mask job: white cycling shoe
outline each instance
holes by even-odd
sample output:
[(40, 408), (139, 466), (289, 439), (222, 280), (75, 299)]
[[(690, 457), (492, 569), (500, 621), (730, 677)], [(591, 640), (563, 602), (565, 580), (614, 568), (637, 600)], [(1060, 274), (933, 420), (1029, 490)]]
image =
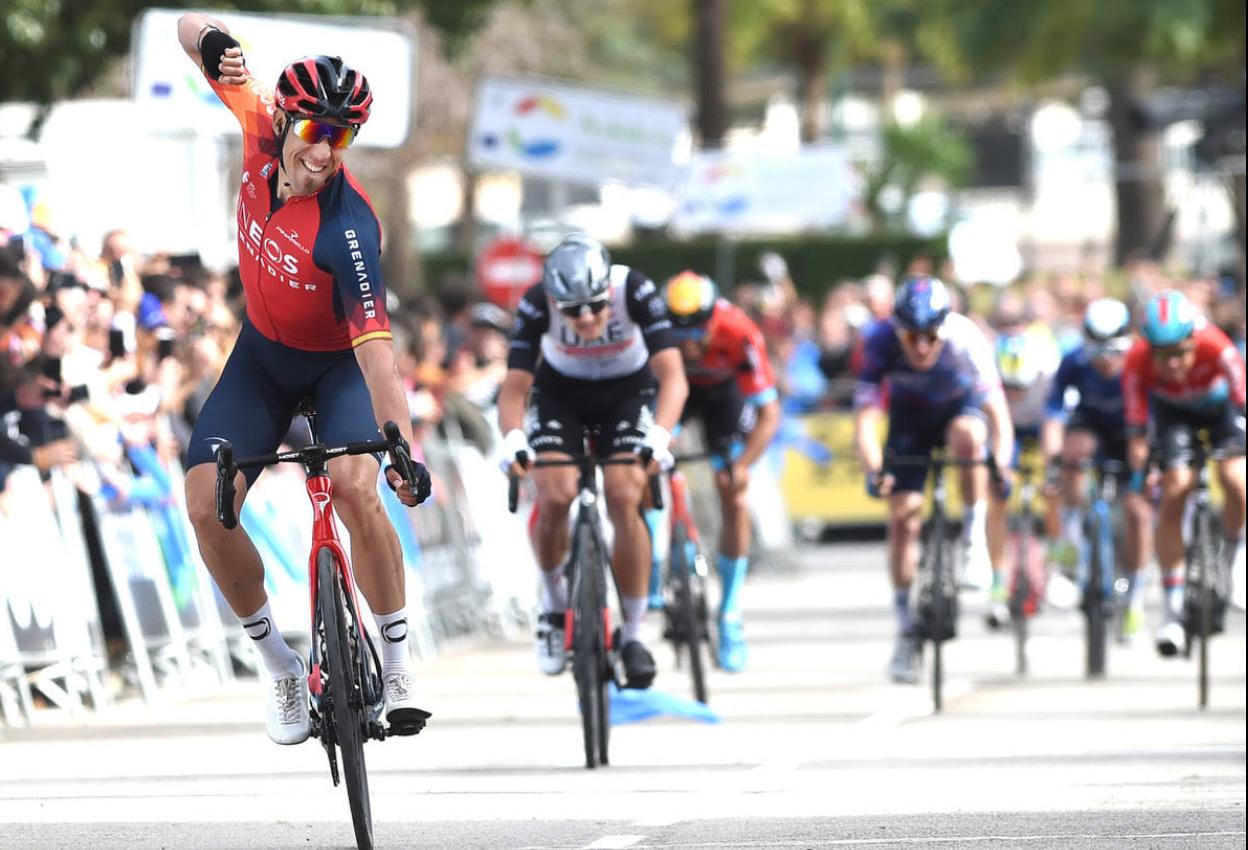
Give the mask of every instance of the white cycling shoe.
[(564, 644), (565, 638), (565, 615), (561, 612), (546, 612), (539, 615), (537, 624), (535, 645), (538, 667), (544, 674), (552, 676), (561, 674), (566, 667), (567, 656)]
[(991, 587), (993, 580), (992, 563), (986, 541), (974, 541), (963, 543), (963, 569), (962, 586), (974, 590), (986, 590)]
[(1156, 648), (1159, 654), (1164, 657), (1176, 657), (1184, 648), (1186, 637), (1182, 624), (1176, 620), (1172, 620), (1163, 624), (1156, 633), (1155, 642)]
[(411, 735), (416, 734), (423, 729), (432, 713), (418, 706), (419, 700), (414, 681), (408, 672), (402, 670), (383, 676), (383, 693), (385, 701), (385, 715), (391, 735)]
[(271, 683), (266, 718), (266, 732), (273, 742), (282, 745), (294, 745), (302, 743), (310, 736), (309, 695), (306, 667), (301, 657), (299, 674), (274, 678)]

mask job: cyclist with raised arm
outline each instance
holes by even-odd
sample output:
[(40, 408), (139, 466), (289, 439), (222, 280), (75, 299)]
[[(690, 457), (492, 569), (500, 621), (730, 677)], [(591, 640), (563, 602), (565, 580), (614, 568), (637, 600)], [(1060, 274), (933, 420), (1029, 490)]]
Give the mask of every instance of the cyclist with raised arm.
[[(1083, 521), (1088, 497), (1087, 475), (1082, 467), (1095, 458), (1126, 464), (1125, 412), (1121, 378), (1126, 354), (1132, 344), (1132, 324), (1129, 309), (1120, 301), (1103, 297), (1087, 306), (1083, 323), (1084, 344), (1063, 357), (1047, 400), (1041, 447), (1046, 463), (1046, 492), (1058, 499), (1060, 507), (1060, 535), (1051, 548), (1049, 559), (1054, 569), (1049, 583), (1063, 582), (1082, 574), (1088, 565), (1082, 563), (1086, 549)], [(1121, 488), (1125, 532), (1121, 557), (1127, 577), (1126, 607), (1123, 613), (1123, 638), (1130, 642), (1142, 629), (1145, 584), (1144, 566), (1150, 547), (1151, 508), (1142, 494)]]
[[(611, 465), (603, 467), (606, 508), (614, 532), (612, 565), (623, 611), (620, 650), (628, 688), (648, 688), (656, 675), (655, 663), (640, 634), (646, 612), (651, 543), (641, 512), (648, 473), (659, 472), (687, 395), (687, 382), (661, 296), (653, 281), (637, 270), (611, 263), (606, 249), (593, 239), (577, 236), (559, 243), (545, 259), (542, 280), (527, 291), (518, 305), (506, 374), (497, 399), (504, 472), (524, 476), (531, 459), (566, 459), (583, 452), (582, 428), (596, 432), (595, 453), (607, 457), (626, 457), (645, 450), (653, 457), (649, 465)], [(543, 581), (536, 639), (538, 666), (547, 675), (558, 675), (565, 668), (564, 618), (569, 596), (562, 568), (569, 553), (569, 510), (578, 490), (577, 468), (556, 466), (533, 468), (538, 504), (531, 537)]]
[(717, 664), (726, 671), (739, 672), (745, 668), (747, 651), (741, 617), (740, 594), (747, 573), (751, 531), (747, 500), (750, 470), (774, 437), (780, 421), (780, 403), (762, 332), (743, 310), (720, 296), (712, 279), (692, 271), (683, 271), (664, 285), (664, 300), (680, 350), (690, 388), (681, 418), (682, 425), (696, 418), (702, 421), (713, 467), (722, 520), (716, 566), (721, 582), (721, 602), (717, 622)]
[[(280, 744), (299, 744), (310, 735), (308, 683), (304, 660), (283, 639), (269, 608), (261, 557), (241, 525), (230, 531), (217, 522), (215, 450), (227, 439), (242, 458), (276, 451), (302, 398), (314, 399), (321, 435), (330, 444), (378, 439), (380, 422), (395, 420), (407, 442), (412, 436), (404, 395), (397, 375), (380, 265), (380, 227), (366, 194), (342, 161), (344, 152), (369, 117), (373, 97), (366, 78), (334, 56), (305, 57), (284, 68), (272, 92), (248, 72), (240, 45), (220, 20), (188, 12), (177, 23), (180, 44), (242, 126), (244, 155), (237, 213), (240, 270), (247, 303), (241, 333), (218, 382), (202, 409), (188, 448), (187, 503), (203, 559), (221, 591), (254, 642), (272, 682), (266, 729), (271, 739)], [(379, 457), (345, 456), (329, 460), (336, 506), (350, 534), (356, 579), (375, 617), (381, 641), (386, 720), (395, 726), (429, 714), (418, 706), (409, 664), (403, 566), (398, 538), (377, 493)], [(418, 481), (409, 485), (390, 467), (386, 479), (403, 503), (413, 507), (429, 496), (428, 472), (417, 463)], [(239, 474), (237, 510), (259, 470)]]
[[(876, 322), (865, 332), (863, 364), (855, 397), (855, 446), (867, 474), (867, 491), (873, 496), (888, 499), (888, 562), (898, 629), (888, 673), (894, 681), (914, 683), (919, 676), (919, 644), (910, 609), (910, 591), (916, 574), (918, 542), (927, 469), (915, 467), (886, 468), (886, 456), (924, 456), (939, 446), (946, 446), (956, 458), (968, 461), (984, 459), (989, 449), (1002, 475), (1002, 488), (1008, 487), (1008, 465), (1013, 452), (1013, 430), (989, 340), (969, 318), (951, 311), (950, 295), (944, 284), (934, 277), (919, 275), (906, 278), (898, 290), (892, 318)], [(963, 546), (966, 573), (984, 588), (991, 579), (991, 566), (986, 537), (986, 517), (989, 486), (987, 470), (981, 467), (964, 467), (959, 474), (964, 511)], [(878, 437), (887, 389), (888, 436), (883, 448)]]
[[(1245, 509), (1245, 368), (1242, 356), (1226, 334), (1205, 319), (1182, 292), (1168, 289), (1148, 301), (1141, 325), (1141, 336), (1127, 354), (1122, 378), (1128, 434), (1128, 461), (1132, 470), (1131, 491), (1144, 491), (1151, 447), (1161, 471), (1161, 493), (1155, 533), (1155, 548), (1165, 594), (1162, 624), (1156, 635), (1156, 648), (1163, 657), (1173, 657), (1182, 650), (1185, 635), (1182, 622), (1185, 575), (1183, 521), (1187, 500), (1195, 485), (1193, 464), (1198, 431), (1207, 431), (1225, 501), (1223, 509), (1224, 556), (1230, 563), (1243, 556)], [(1223, 606), (1228, 600), (1217, 598), (1214, 605)]]
[[(1043, 421), (1046, 401), (1061, 358), (1056, 340), (1047, 326), (1031, 322), (1021, 302), (1010, 297), (1000, 300), (992, 318), (992, 324), (998, 335), (995, 344), (996, 362), (1014, 429), (1014, 449), (1011, 468), (1017, 470), (1025, 444), (1038, 442)], [(987, 532), (993, 571), (986, 621), (989, 628), (1001, 628), (1009, 623), (1007, 564), (1011, 556), (1008, 544), (1008, 504), (1003, 500), (989, 500)]]

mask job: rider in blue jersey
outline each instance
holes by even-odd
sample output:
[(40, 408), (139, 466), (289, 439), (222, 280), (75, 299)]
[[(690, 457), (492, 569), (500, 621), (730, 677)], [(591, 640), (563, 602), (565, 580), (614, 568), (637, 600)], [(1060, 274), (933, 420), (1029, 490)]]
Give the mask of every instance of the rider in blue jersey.
[[(1131, 345), (1131, 316), (1125, 304), (1107, 297), (1089, 304), (1083, 322), (1084, 345), (1064, 356), (1049, 394), (1041, 446), (1051, 469), (1046, 490), (1059, 498), (1061, 509), (1061, 537), (1052, 547), (1049, 558), (1052, 565), (1050, 598), (1056, 600), (1074, 595), (1063, 591), (1069, 585), (1068, 580), (1087, 566), (1081, 563), (1084, 544), (1082, 521), (1088, 490), (1085, 471), (1075, 467), (1096, 457), (1126, 463), (1125, 409), (1121, 378), (1126, 353)], [(1128, 491), (1125, 486), (1119, 489), (1126, 526), (1122, 559), (1128, 574), (1128, 604), (1124, 619), (1123, 639), (1132, 640), (1143, 625), (1144, 579), (1142, 568), (1150, 548), (1151, 507), (1141, 494)], [(1059, 459), (1065, 465), (1057, 472)]]
[[(917, 568), (917, 548), (927, 470), (919, 467), (887, 468), (886, 453), (879, 440), (879, 427), (887, 405), (888, 425), (887, 456), (924, 456), (943, 444), (959, 459), (982, 459), (988, 446), (1004, 476), (1013, 452), (1013, 430), (990, 344), (972, 320), (951, 311), (949, 293), (942, 282), (926, 275), (906, 278), (899, 290), (892, 317), (867, 329), (855, 403), (855, 442), (860, 460), (867, 471), (868, 493), (889, 500), (888, 549), (898, 633), (888, 673), (895, 682), (917, 682), (919, 671), (918, 639), (910, 611), (910, 590)], [(983, 466), (960, 469), (961, 494), (966, 513), (963, 535), (967, 575), (978, 574), (986, 582), (991, 570), (986, 534), (988, 478)]]

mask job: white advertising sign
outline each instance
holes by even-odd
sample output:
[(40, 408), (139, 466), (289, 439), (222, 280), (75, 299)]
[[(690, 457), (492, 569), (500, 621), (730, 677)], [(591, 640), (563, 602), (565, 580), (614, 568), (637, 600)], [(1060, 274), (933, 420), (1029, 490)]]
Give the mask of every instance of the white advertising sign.
[[(415, 94), (411, 85), (414, 42), (405, 32), (378, 28), (396, 22), (380, 19), (367, 19), (378, 29), (346, 25), (341, 18), (322, 19), (310, 16), (257, 15), (223, 11), (210, 13), (228, 27), (232, 35), (240, 41), (250, 71), (271, 89), (283, 68), (293, 60), (310, 55), (337, 55), (366, 76), (375, 96), (370, 119), (355, 141), (358, 145), (389, 148), (401, 146), (408, 135), (410, 106)], [(144, 12), (135, 25), (133, 98), (141, 104), (161, 107), (167, 115), (199, 105), (220, 113), (222, 130), (237, 125), (180, 46), (176, 29), (181, 10), (151, 9)]]
[(631, 185), (674, 186), (677, 174), (674, 156), (679, 141), (687, 132), (686, 108), (679, 103), (616, 94), (531, 79), (487, 77), (478, 84), (466, 152), (470, 165), (479, 170), (508, 170), (573, 182), (594, 184), (613, 179)]
[(853, 202), (861, 196), (861, 181), (843, 148), (829, 146), (809, 146), (791, 154), (769, 155), (738, 151), (709, 151), (696, 153), (691, 159), (672, 222), (674, 229), (687, 233), (720, 230), (757, 232), (786, 231), (808, 227), (831, 227), (845, 224)]

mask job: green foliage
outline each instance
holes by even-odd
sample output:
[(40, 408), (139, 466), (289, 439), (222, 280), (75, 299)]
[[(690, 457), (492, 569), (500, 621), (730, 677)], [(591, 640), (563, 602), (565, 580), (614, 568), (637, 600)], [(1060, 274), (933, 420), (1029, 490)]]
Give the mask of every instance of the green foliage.
[(1165, 79), (1182, 82), (1207, 72), (1243, 76), (1245, 11), (1243, 0), (1100, 0), (1094, 3), (1072, 0), (1020, 3), (1009, 0), (981, 0), (973, 4), (955, 0), (932, 0), (923, 4), (926, 13), (916, 38), (926, 54), (952, 75), (963, 78), (991, 70), (1004, 70), (1028, 81), (1038, 81), (1069, 72), (1085, 72), (1102, 79), (1122, 75), (1137, 67), (1154, 69)]
[[(911, 125), (888, 124), (882, 132), (882, 157), (865, 175), (864, 200), (877, 226), (900, 228), (904, 226), (905, 204), (915, 193), (924, 181), (934, 178), (939, 179), (946, 187), (955, 188), (965, 184), (973, 165), (973, 150), (962, 134), (939, 117), (929, 113)], [(891, 186), (899, 190), (903, 202), (898, 210), (890, 212), (880, 205), (883, 190)]]
[[(86, 2), (82, 0), (6, 0), (0, 10), (0, 101), (32, 101), (44, 105), (83, 93), (105, 71), (109, 62), (127, 54), (131, 46), (132, 25), (138, 16), (148, 8), (201, 9), (205, 4), (191, 0), (162, 0), (154, 3), (143, 0), (110, 0), (106, 2)], [(217, 0), (211, 6), (217, 11), (330, 15), (394, 15), (416, 5), (416, 0)], [(476, 5), (471, 3), (448, 3), (444, 5)]]
[[(873, 272), (885, 261), (900, 270), (917, 256), (924, 255), (939, 263), (948, 255), (944, 236), (926, 239), (900, 234), (882, 234), (869, 237), (814, 235), (769, 239), (750, 239), (730, 242), (732, 279), (717, 281), (728, 291), (740, 283), (759, 280), (758, 257), (767, 250), (778, 251), (785, 259), (799, 291), (808, 298), (817, 299), (844, 278), (859, 278)], [(721, 245), (714, 237), (687, 241), (648, 241), (611, 249), (612, 261), (636, 267), (659, 283), (687, 267), (713, 275), (717, 274)], [(426, 282), (435, 287), (448, 274), (472, 275), (471, 260), (466, 254), (440, 253), (421, 256)]]

